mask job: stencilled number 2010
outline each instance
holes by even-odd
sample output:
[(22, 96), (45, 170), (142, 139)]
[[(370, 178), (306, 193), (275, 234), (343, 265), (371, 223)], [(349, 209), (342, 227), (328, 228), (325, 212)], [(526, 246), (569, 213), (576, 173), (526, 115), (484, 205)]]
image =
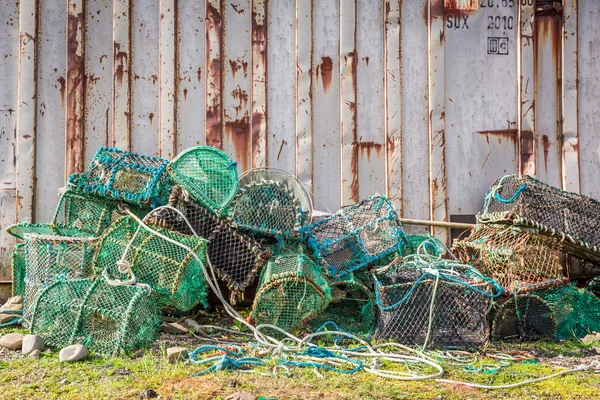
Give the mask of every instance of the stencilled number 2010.
[(488, 29), (497, 29), (512, 30), (514, 26), (514, 16), (488, 16)]

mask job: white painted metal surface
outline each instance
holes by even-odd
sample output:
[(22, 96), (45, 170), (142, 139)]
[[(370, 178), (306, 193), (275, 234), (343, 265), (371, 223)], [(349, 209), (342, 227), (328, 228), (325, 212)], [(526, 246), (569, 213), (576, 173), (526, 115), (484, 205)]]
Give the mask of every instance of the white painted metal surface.
[[(272, 166), (296, 173), (312, 192), (332, 211), (377, 191), (388, 194), (404, 218), (448, 220), (479, 212), (489, 183), (507, 173), (529, 173), (558, 186), (600, 197), (600, 113), (598, 109), (600, 42), (600, 3), (588, 0), (541, 1), (525, 0), (205, 0), (144, 2), (128, 0), (25, 0), (4, 2), (0, 14), (0, 96), (0, 227), (19, 220), (49, 221), (57, 202), (56, 189), (63, 186), (68, 172), (84, 168), (97, 148), (106, 144), (169, 158), (186, 147), (204, 143), (222, 148), (237, 160), (240, 171), (255, 166)], [(9, 276), (8, 256), (14, 242), (2, 231), (0, 235), (0, 281)], [(450, 233), (438, 227), (434, 232), (446, 239)]]

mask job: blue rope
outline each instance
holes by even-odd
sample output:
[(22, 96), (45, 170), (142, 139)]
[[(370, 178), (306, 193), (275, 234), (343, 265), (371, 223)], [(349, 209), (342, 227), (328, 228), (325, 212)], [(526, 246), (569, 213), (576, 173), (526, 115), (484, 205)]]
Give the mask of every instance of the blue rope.
[(21, 310), (0, 310), (0, 314), (14, 314), (16, 317), (6, 323), (0, 324), (0, 329), (10, 326), (21, 324), (23, 311)]
[[(215, 345), (204, 345), (197, 348), (192, 352), (188, 354), (190, 362), (197, 365), (201, 365), (213, 362), (211, 366), (199, 372), (190, 375), (190, 377), (197, 377), (214, 371), (235, 370), (240, 370), (247, 366), (261, 366), (265, 364), (263, 360), (253, 357), (241, 357), (243, 352), (240, 346), (230, 346), (238, 351), (236, 352), (232, 351), (227, 348)], [(215, 350), (223, 352), (225, 354), (198, 360), (197, 358), (198, 354), (206, 353), (206, 352)]]
[(512, 203), (518, 196), (527, 186), (528, 185), (524, 184), (518, 188), (512, 196), (508, 199), (503, 199), (497, 192), (495, 195), (495, 199), (503, 203)]
[(324, 348), (314, 346), (310, 346), (302, 353), (299, 354), (317, 358), (333, 358), (345, 361), (351, 364), (357, 365), (351, 370), (334, 367), (320, 362), (304, 361), (296, 361), (280, 360), (279, 362), (283, 365), (302, 367), (313, 367), (346, 374), (353, 374), (359, 371), (363, 365), (360, 360), (353, 360), (344, 356), (336, 354)]

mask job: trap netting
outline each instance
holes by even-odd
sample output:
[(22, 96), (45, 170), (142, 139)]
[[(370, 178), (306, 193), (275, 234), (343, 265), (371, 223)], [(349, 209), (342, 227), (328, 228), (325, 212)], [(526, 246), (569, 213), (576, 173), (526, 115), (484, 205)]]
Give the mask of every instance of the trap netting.
[(169, 205), (177, 210), (165, 208), (153, 214), (152, 223), (172, 229), (185, 234), (194, 234), (208, 239), (207, 250), (207, 255), (212, 267), (220, 278), (228, 284), (230, 290), (240, 293), (248, 286), (254, 282), (257, 273), (270, 256), (270, 251), (262, 249), (252, 237), (244, 234), (232, 228), (226, 221), (219, 219), (213, 215), (205, 208), (195, 203), (190, 197), (189, 193), (179, 186), (175, 185), (169, 200)]
[(283, 246), (267, 263), (261, 272), (260, 278), (251, 316), (257, 325), (264, 324), (271, 324), (289, 332), (299, 329), (325, 309), (331, 300), (331, 292), (319, 266), (312, 261), (306, 254), (306, 250), (299, 244), (288, 243)]
[(500, 295), (501, 289), (497, 283), (484, 277), (472, 267), (441, 259), (437, 257), (420, 254), (399, 259), (387, 267), (375, 271), (376, 286), (375, 291), (379, 312), (373, 336), (378, 339), (392, 339), (402, 344), (437, 347), (479, 347), (486, 343), (488, 332), (486, 313), (491, 298)]
[(97, 238), (77, 237), (65, 237), (53, 235), (42, 235), (26, 234), (24, 240), (25, 262), (25, 277), (24, 281), (25, 287), (25, 306), (23, 318), (26, 323), (31, 321), (32, 308), (41, 290), (58, 281), (87, 278), (93, 275), (92, 265)]
[(493, 341), (505, 341), (520, 340), (529, 341), (547, 338), (554, 338), (556, 335), (556, 321), (553, 308), (550, 304), (540, 297), (530, 293), (510, 296), (505, 299), (494, 304), (490, 312), (490, 319), (491, 328), (490, 339)]
[(277, 181), (262, 180), (258, 182), (252, 182), (245, 186), (240, 188), (238, 193), (233, 200), (227, 212), (230, 222), (237, 228), (258, 235), (275, 236), (279, 237), (286, 236), (292, 236), (297, 237), (305, 219), (300, 202), (296, 197), (293, 190), (284, 184)]
[(60, 281), (49, 286), (41, 292), (33, 308), (31, 324), (31, 332), (42, 336), (47, 346), (59, 348), (76, 343), (84, 344), (89, 350), (106, 355), (113, 355), (147, 345), (155, 340), (161, 325), (160, 310), (146, 286), (111, 286), (102, 277), (92, 279)]
[[(183, 234), (164, 227), (149, 224), (147, 225), (153, 232), (143, 227), (131, 216), (125, 216), (114, 223), (103, 234), (98, 245), (98, 249), (94, 262), (94, 268), (98, 274), (103, 274), (108, 280), (128, 283), (141, 282), (150, 286), (155, 293), (161, 306), (170, 306), (186, 312), (201, 303), (206, 306), (207, 286), (201, 263), (206, 265), (206, 240), (200, 236)], [(193, 255), (189, 250), (196, 254), (200, 262)]]
[(12, 284), (12, 296), (25, 296), (25, 275), (26, 269), (24, 244), (19, 242), (15, 247), (11, 255)]
[(556, 337), (560, 339), (577, 337), (581, 338), (590, 333), (596, 332), (600, 332), (600, 299), (584, 289), (579, 289), (572, 284), (571, 285), (561, 286), (535, 292), (534, 293), (548, 303), (553, 309), (556, 322)]
[(445, 250), (439, 245), (439, 241), (430, 235), (414, 234), (409, 234), (405, 236), (405, 246), (400, 250), (400, 255), (404, 257), (410, 255), (424, 252), (431, 255), (436, 256), (441, 256)]
[(502, 178), (494, 183), (486, 196), (483, 212), (478, 216), (478, 221), (482, 223), (494, 223), (499, 222), (538, 229), (540, 233), (560, 239), (560, 244), (565, 250), (582, 258), (600, 261), (600, 225), (598, 217), (600, 213), (600, 202), (589, 197), (564, 191), (546, 184), (529, 176), (518, 177), (513, 174)]
[(238, 185), (238, 178), (236, 164), (224, 152), (209, 146), (198, 146), (186, 150), (178, 155), (168, 166), (168, 171), (174, 181), (186, 189), (195, 200), (213, 213), (217, 215), (228, 205), (236, 193)]
[(138, 154), (113, 148), (101, 147), (94, 156), (87, 170), (80, 174), (72, 174), (68, 180), (68, 187), (80, 193), (115, 199), (138, 205), (148, 205), (155, 207), (166, 204), (172, 185), (172, 179), (166, 171), (169, 161), (161, 158)]
[(479, 224), (473, 229), (468, 237), (454, 242), (454, 249), (461, 262), (470, 264), (478, 269), (483, 274), (490, 277), (499, 282), (507, 293), (524, 293), (548, 287), (566, 284), (569, 280), (564, 274), (563, 266), (561, 262), (561, 253), (555, 240), (535, 233), (529, 230), (514, 227), (483, 225)]
[(363, 281), (352, 273), (344, 276), (338, 280), (329, 283), (331, 295), (331, 299), (327, 307), (312, 320), (310, 322), (310, 330), (315, 331), (324, 328), (340, 330), (361, 336), (368, 336), (372, 331), (374, 326), (376, 314), (376, 307), (373, 293)]
[(334, 215), (314, 224), (307, 226), (303, 230), (316, 257), (327, 267), (329, 275), (333, 277), (338, 277), (381, 260), (393, 252), (401, 251), (405, 244), (405, 234), (391, 203), (386, 197), (379, 195), (372, 195), (360, 203), (343, 208)]
[(585, 289), (596, 296), (596, 297), (600, 298), (600, 276), (598, 276), (592, 279), (586, 284)]

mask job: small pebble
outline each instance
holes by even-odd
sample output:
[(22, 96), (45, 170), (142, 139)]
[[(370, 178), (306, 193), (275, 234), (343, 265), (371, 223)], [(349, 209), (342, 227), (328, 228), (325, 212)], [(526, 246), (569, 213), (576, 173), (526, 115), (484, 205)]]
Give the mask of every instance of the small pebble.
[(187, 356), (187, 352), (186, 348), (180, 347), (169, 347), (171, 348), (167, 348), (167, 359), (170, 364), (174, 364), (181, 360), (184, 360)]

